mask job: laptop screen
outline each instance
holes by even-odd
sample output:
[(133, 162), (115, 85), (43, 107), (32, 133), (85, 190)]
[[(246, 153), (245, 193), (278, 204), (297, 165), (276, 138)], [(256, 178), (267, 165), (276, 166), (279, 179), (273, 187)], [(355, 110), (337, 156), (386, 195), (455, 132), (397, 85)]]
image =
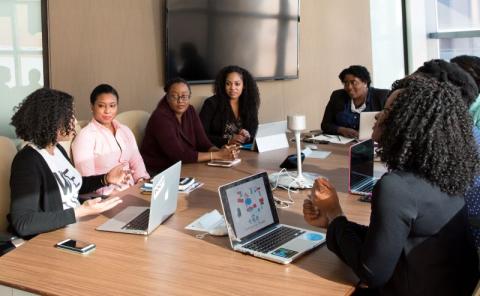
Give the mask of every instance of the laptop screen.
[(357, 144), (351, 146), (350, 154), (350, 182), (352, 187), (360, 182), (366, 178), (372, 178), (374, 173), (374, 149), (373, 140), (370, 139)]
[(226, 218), (228, 222), (232, 227), (236, 238), (240, 240), (260, 230), (278, 222), (278, 218), (274, 204), (272, 195), (268, 179), (267, 173), (261, 173), (234, 182), (223, 186), (219, 189)]

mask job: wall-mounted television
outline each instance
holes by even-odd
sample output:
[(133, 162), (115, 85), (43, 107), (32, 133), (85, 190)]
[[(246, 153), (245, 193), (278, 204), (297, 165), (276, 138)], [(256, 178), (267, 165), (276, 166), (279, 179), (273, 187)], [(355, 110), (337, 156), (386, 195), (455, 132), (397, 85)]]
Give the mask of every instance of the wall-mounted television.
[(299, 0), (166, 0), (166, 80), (179, 76), (193, 83), (207, 83), (212, 82), (220, 69), (227, 65), (238, 65), (248, 70), (258, 80), (283, 79), (291, 79), (298, 78), (299, 8)]

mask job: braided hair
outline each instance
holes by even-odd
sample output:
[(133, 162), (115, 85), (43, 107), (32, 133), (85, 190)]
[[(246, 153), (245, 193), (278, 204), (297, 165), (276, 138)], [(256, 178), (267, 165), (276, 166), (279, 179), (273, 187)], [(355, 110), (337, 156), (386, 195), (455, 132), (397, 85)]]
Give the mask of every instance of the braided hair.
[(473, 180), (479, 166), (479, 160), (472, 132), (472, 121), (466, 103), (462, 98), (460, 89), (448, 82), (443, 82), (430, 77), (414, 75), (395, 82), (392, 86), (392, 90), (403, 89), (393, 103), (389, 115), (383, 123), (385, 128), (379, 140), (380, 148), (379, 155), (390, 170), (408, 171), (427, 180), (434, 185), (438, 186), (440, 190), (449, 194), (463, 196), (466, 190)]

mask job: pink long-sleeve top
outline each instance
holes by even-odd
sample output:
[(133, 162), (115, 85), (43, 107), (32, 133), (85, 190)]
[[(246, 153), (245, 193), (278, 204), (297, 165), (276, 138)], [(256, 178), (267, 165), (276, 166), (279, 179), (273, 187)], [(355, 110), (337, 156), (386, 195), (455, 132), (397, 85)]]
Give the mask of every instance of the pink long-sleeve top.
[(133, 170), (133, 180), (130, 180), (128, 186), (119, 187), (112, 185), (101, 188), (96, 192), (103, 194), (108, 194), (115, 190), (122, 190), (127, 188), (135, 183), (141, 178), (148, 179), (150, 177), (146, 170), (145, 165), (141, 156), (134, 136), (131, 130), (126, 126), (115, 120), (112, 123), (115, 129), (115, 135), (107, 128), (100, 124), (93, 118), (89, 124), (83, 127), (72, 143), (72, 149), (73, 159), (76, 167), (82, 176), (86, 176), (104, 174), (108, 172), (114, 167), (121, 163), (125, 163), (125, 168)]

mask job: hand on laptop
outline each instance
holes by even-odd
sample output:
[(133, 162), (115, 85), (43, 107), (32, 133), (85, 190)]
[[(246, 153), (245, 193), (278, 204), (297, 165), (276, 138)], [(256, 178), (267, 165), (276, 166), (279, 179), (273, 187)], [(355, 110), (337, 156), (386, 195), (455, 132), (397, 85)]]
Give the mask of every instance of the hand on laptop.
[(86, 201), (81, 205), (74, 209), (76, 219), (86, 216), (91, 215), (98, 214), (111, 209), (121, 203), (123, 201), (118, 197), (114, 197), (102, 200), (101, 196), (97, 198), (91, 199)]
[[(308, 203), (306, 203), (304, 203), (304, 214), (306, 210), (310, 217), (310, 218), (315, 217), (313, 214), (317, 214), (317, 221), (327, 225), (320, 227), (325, 227), (334, 219), (339, 216), (342, 216), (343, 214), (338, 198), (337, 192), (327, 179), (323, 178), (319, 178), (315, 180), (315, 182), (311, 194), (311, 203), (317, 210), (316, 212), (308, 211)], [(306, 204), (307, 204), (307, 210), (306, 208)]]
[(337, 130), (338, 133), (343, 136), (349, 138), (358, 138), (359, 136), (358, 130), (357, 132), (356, 130), (349, 128), (343, 127), (339, 127)]

